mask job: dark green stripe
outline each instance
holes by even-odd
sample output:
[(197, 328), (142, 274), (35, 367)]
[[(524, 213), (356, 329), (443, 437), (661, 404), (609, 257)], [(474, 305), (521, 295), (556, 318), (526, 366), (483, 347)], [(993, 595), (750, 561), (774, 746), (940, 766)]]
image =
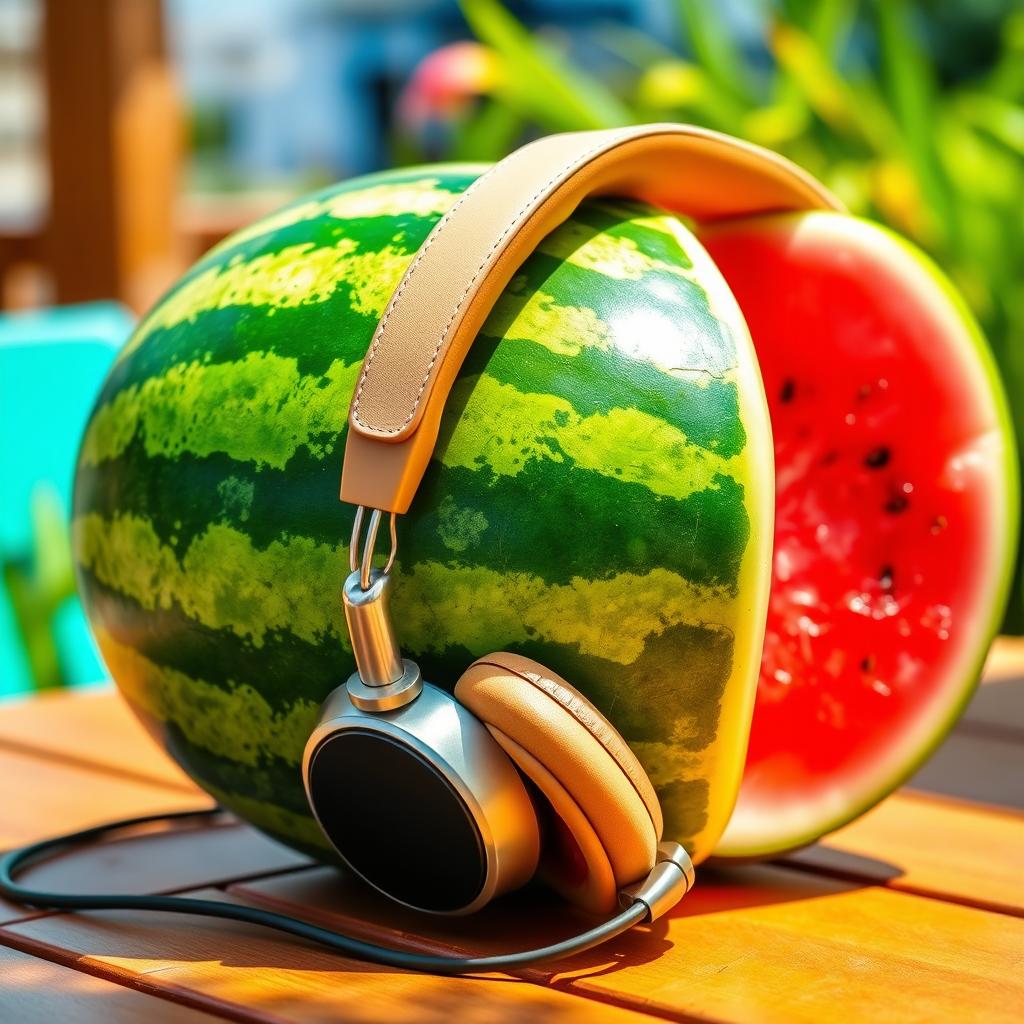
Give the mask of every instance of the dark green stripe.
[[(289, 633), (266, 635), (260, 648), (227, 629), (212, 629), (185, 615), (179, 607), (145, 609), (138, 602), (104, 585), (88, 570), (78, 566), (78, 585), (92, 620), (103, 627), (116, 642), (133, 649), (154, 663), (229, 690), (241, 682), (253, 686), (276, 712), (290, 708), (297, 700), (304, 699), (318, 703), (355, 670), (352, 657), (330, 638), (321, 645), (309, 644)], [(324, 600), (340, 604), (342, 580), (340, 573), (335, 588), (331, 582), (325, 587)], [(311, 581), (313, 587), (324, 581)]]
[(293, 813), (308, 815), (309, 811), (303, 788), (300, 763), (289, 764), (278, 758), (266, 754), (256, 768), (214, 754), (190, 742), (173, 722), (164, 725), (167, 750), (189, 775), (204, 780), (219, 789), (252, 799), (275, 805)]
[[(655, 564), (698, 584), (735, 586), (750, 530), (742, 486), (729, 477), (716, 476), (715, 487), (679, 500), (654, 494), (643, 486), (573, 466), (567, 461), (532, 460), (515, 476), (496, 476), (488, 466), (475, 470), (432, 463), (417, 495), (414, 514), (404, 518), (401, 527), (401, 563), (409, 565), (425, 561), (487, 566), (537, 575), (548, 583), (567, 583), (574, 577), (597, 579), (624, 572), (646, 573)], [(319, 460), (301, 448), (283, 472), (265, 467), (257, 472), (224, 456), (148, 457), (137, 439), (118, 459), (78, 471), (75, 513), (97, 512), (108, 520), (128, 512), (150, 520), (162, 541), (183, 557), (191, 542), (213, 522), (224, 522), (247, 534), (259, 549), (284, 536), (302, 535), (333, 546), (347, 540), (352, 513), (339, 503), (340, 456)], [(465, 510), (482, 513), (487, 525), (463, 547), (452, 548), (445, 516)], [(240, 505), (222, 482), (233, 477), (252, 487), (252, 504)]]

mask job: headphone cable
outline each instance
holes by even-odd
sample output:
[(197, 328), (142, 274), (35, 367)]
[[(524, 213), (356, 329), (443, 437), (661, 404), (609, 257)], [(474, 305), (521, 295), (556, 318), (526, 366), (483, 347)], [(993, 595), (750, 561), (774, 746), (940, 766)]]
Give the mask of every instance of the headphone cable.
[(114, 833), (154, 824), (213, 817), (224, 813), (220, 807), (174, 812), (122, 819), (33, 843), (6, 853), (0, 860), (0, 894), (19, 903), (42, 909), (67, 910), (135, 910), (176, 913), (238, 921), (274, 929), (321, 945), (348, 957), (395, 968), (448, 975), (504, 971), (570, 956), (607, 942), (648, 918), (651, 909), (639, 898), (612, 918), (576, 936), (543, 947), (514, 953), (462, 958), (413, 953), (371, 943), (285, 915), (250, 906), (188, 897), (159, 895), (54, 893), (25, 887), (15, 879), (20, 872), (75, 847), (96, 842)]

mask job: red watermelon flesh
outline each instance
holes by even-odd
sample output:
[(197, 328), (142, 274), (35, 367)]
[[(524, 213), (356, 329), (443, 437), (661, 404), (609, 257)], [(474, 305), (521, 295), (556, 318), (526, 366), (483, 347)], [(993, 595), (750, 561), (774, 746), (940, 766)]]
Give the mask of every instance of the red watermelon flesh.
[(910, 247), (871, 224), (832, 213), (754, 218), (714, 229), (703, 238), (744, 311), (760, 361), (773, 426), (777, 485), (773, 576), (763, 658), (745, 771), (736, 810), (717, 853), (726, 856), (762, 855), (802, 844), (849, 820), (903, 781), (944, 735), (969, 696), (1001, 613), (1009, 581), (1018, 504), (1012, 438), (1005, 402), (986, 344), (940, 273)]

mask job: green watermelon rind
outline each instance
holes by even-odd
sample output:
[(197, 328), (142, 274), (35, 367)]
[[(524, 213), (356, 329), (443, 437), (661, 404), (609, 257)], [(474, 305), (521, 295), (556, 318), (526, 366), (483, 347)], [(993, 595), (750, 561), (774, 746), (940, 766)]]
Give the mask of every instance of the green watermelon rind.
[(949, 704), (945, 714), (935, 721), (929, 739), (918, 747), (897, 770), (853, 800), (843, 812), (800, 832), (762, 841), (730, 842), (727, 834), (718, 844), (711, 860), (731, 863), (754, 861), (789, 853), (807, 846), (857, 819), (911, 779), (940, 746), (961, 716), (976, 692), (992, 642), (998, 634), (1009, 599), (1014, 576), (1021, 519), (1021, 486), (1017, 445), (1007, 393), (993, 353), (979, 325), (965, 301), (936, 263), (888, 228), (863, 218), (856, 218), (884, 235), (894, 246), (894, 250), (924, 271), (960, 319), (970, 345), (969, 354), (979, 363), (986, 381), (1003, 443), (1003, 469), (1007, 506), (1000, 574), (989, 592), (992, 596), (987, 611), (975, 621), (979, 630), (977, 653), (966, 672), (959, 694)]

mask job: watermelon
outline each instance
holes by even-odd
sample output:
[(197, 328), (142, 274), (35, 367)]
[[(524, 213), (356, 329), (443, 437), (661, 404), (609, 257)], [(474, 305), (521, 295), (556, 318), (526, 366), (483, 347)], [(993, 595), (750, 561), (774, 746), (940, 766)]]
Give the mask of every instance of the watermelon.
[[(604, 199), (587, 202), (526, 261), (485, 324), (452, 392), (439, 444), (412, 509), (401, 521), (394, 610), (405, 654), (418, 660), (427, 679), (450, 688), (474, 657), (503, 648), (538, 659), (579, 686), (618, 726), (650, 774), (663, 804), (667, 833), (701, 860), (716, 849), (737, 800), (738, 840), (731, 824), (721, 852), (764, 852), (816, 835), (897, 782), (944, 729), (968, 690), (1002, 597), (1011, 511), (1004, 412), (985, 352), (958, 309), (938, 318), (956, 323), (932, 353), (880, 314), (895, 356), (879, 341), (861, 360), (855, 332), (843, 333), (833, 361), (845, 382), (876, 387), (885, 358), (895, 363), (887, 396), (873, 394), (879, 448), (908, 383), (929, 380), (931, 402), (914, 405), (913, 444), (887, 438), (892, 460), (877, 477), (858, 468), (851, 439), (823, 475), (814, 462), (817, 424), (840, 392), (829, 388), (832, 317), (817, 310), (818, 333), (769, 314), (769, 282), (791, 272), (785, 239), (757, 223), (747, 238), (707, 237), (716, 261), (680, 219), (638, 203)], [(295, 847), (322, 855), (326, 848), (302, 795), (299, 759), (321, 702), (354, 668), (340, 604), (352, 512), (336, 500), (347, 408), (362, 359), (387, 300), (427, 233), (482, 168), (447, 164), (364, 177), (310, 196), (231, 236), (194, 266), (140, 323), (101, 391), (82, 444), (76, 478), (73, 543), (84, 604), (113, 679), (146, 725), (196, 781), (238, 815)], [(910, 639), (841, 622), (829, 581), (839, 559), (915, 602)], [(807, 595), (799, 580), (817, 582), (815, 622), (836, 629), (834, 650), (851, 643), (898, 696), (874, 706), (846, 667), (796, 657), (807, 643), (792, 620)], [(918, 642), (918, 624), (947, 607), (950, 655), (905, 681), (907, 715), (896, 720), (903, 681), (882, 673)], [(941, 464), (956, 477), (946, 489), (963, 497), (941, 505), (948, 545), (910, 544)], [(874, 535), (884, 512), (871, 487), (913, 485), (907, 526)], [(859, 537), (837, 557), (809, 527), (825, 492), (835, 501), (819, 510)], [(820, 720), (826, 690), (840, 708), (894, 717), (888, 732)], [(971, 450), (962, 471), (953, 466), (957, 440), (990, 421), (992, 443)], [(780, 507), (773, 578), (774, 474), (767, 394), (776, 418)], [(939, 386), (968, 378), (975, 419)], [(798, 744), (796, 760), (773, 760), (773, 736)], [(866, 503), (844, 519), (839, 484)], [(746, 248), (759, 266), (746, 275), (728, 253)], [(743, 784), (744, 756), (755, 694), (758, 714)], [(880, 750), (888, 759), (878, 778), (861, 766)], [(802, 575), (787, 577), (782, 553), (790, 549)], [(925, 573), (939, 556), (949, 559), (940, 580)], [(830, 758), (833, 741), (850, 746), (851, 758)], [(780, 672), (800, 682), (779, 696)], [(733, 289), (754, 327), (756, 353)], [(856, 313), (852, 292), (835, 309)], [(821, 273), (818, 299), (836, 283)], [(817, 722), (814, 738), (795, 725)]]
[[(675, 218), (636, 203), (590, 202), (539, 247), (510, 284), (475, 343), (447, 406), (441, 439), (411, 513), (402, 518), (393, 608), (405, 655), (419, 661), (426, 679), (450, 688), (477, 655), (507, 649), (539, 660), (576, 684), (618, 724), (658, 786), (670, 834), (704, 857), (723, 829), (738, 785), (762, 640), (770, 560), (772, 485), (770, 429), (754, 352), (735, 300), (696, 238)], [(82, 594), (105, 661), (122, 692), (185, 770), (229, 808), (279, 838), (315, 852), (324, 845), (303, 797), (299, 762), (321, 701), (354, 670), (340, 602), (353, 511), (337, 499), (348, 405), (360, 365), (386, 302), (429, 230), (481, 170), (456, 166), (395, 172), (359, 179), (314, 195), (231, 237), (197, 264), (144, 319), (110, 372), (84, 437), (77, 471), (73, 533)]]
[(736, 809), (716, 852), (720, 856), (758, 856), (799, 846), (854, 818), (907, 778), (943, 737), (972, 692), (1007, 599), (1013, 569), (1019, 502), (1013, 433), (1007, 405), (990, 351), (966, 308), (932, 262), (886, 230), (850, 217), (816, 213), (756, 218), (706, 230), (701, 237), (737, 297), (756, 343), (774, 430), (777, 486), (773, 576), (763, 657), (746, 766)]

